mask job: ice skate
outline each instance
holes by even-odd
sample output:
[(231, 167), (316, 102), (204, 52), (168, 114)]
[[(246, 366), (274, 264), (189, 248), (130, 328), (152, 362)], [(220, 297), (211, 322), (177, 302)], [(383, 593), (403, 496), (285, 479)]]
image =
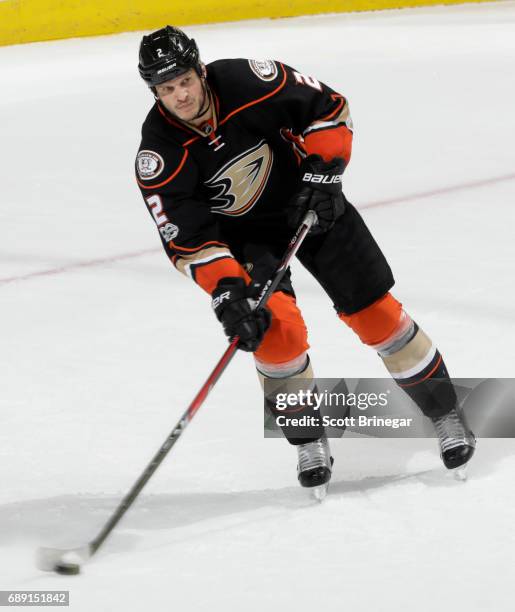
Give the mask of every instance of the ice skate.
[(475, 436), (468, 426), (461, 410), (453, 408), (449, 413), (441, 417), (432, 418), (439, 440), (442, 459), (446, 468), (453, 471), (454, 476), (458, 480), (466, 480), (466, 465), (474, 453), (476, 442)]
[(333, 459), (330, 455), (330, 450), (327, 438), (324, 436), (318, 440), (297, 446), (298, 458), (298, 478), (301, 486), (309, 488), (313, 498), (321, 502), (325, 498), (331, 476), (332, 470)]

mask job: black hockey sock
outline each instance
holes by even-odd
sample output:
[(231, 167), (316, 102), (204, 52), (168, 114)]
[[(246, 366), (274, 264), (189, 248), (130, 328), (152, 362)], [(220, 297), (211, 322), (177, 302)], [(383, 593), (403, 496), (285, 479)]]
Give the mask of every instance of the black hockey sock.
[(395, 378), (396, 383), (403, 389), (422, 411), (427, 416), (432, 418), (443, 416), (456, 407), (457, 402), (457, 398), (455, 390), (442, 357), (437, 349), (434, 356), (429, 364), (418, 373), (408, 378)]
[(322, 425), (322, 418), (319, 410), (315, 410), (313, 406), (289, 406), (285, 409), (277, 409), (273, 398), (265, 398), (267, 410), (271, 413), (278, 424), (288, 442), (293, 445), (300, 445), (315, 441), (322, 437), (324, 433), (324, 429)]
[(271, 414), (290, 444), (299, 445), (318, 440), (324, 433), (320, 411), (316, 409), (312, 397), (308, 393), (317, 391), (313, 379), (313, 373), (308, 355), (306, 361), (299, 370), (285, 377), (271, 377), (258, 370), (263, 385), (265, 397), (265, 411)]
[(403, 320), (403, 328), (384, 343), (375, 347), (396, 383), (402, 388), (417, 405), (425, 415), (431, 418), (443, 416), (456, 407), (457, 399), (455, 390), (441, 355), (427, 335), (420, 329), (416, 323), (406, 316)]

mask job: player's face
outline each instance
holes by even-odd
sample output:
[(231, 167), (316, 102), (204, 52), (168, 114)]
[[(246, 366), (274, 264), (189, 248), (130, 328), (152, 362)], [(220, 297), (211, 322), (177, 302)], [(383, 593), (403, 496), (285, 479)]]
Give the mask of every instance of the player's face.
[(187, 122), (193, 120), (199, 112), (204, 101), (204, 93), (201, 80), (194, 68), (180, 76), (165, 82), (156, 86), (156, 91), (159, 98), (166, 109), (183, 121)]

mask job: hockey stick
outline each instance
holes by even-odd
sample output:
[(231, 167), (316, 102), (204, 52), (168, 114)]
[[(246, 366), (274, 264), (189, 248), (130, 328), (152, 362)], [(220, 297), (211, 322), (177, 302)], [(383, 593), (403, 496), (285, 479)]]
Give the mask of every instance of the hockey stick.
[[(233, 358), (237, 350), (238, 336), (231, 342), (204, 384), (146, 468), (123, 499), (96, 537), (87, 544), (81, 547), (70, 549), (38, 548), (36, 562), (39, 569), (46, 571), (54, 571), (61, 574), (75, 575), (79, 573), (81, 564), (87, 561), (97, 552), (111, 532), (134, 502), (143, 488), (152, 476), (184, 431), (214, 386)], [(312, 211), (308, 211), (288, 246), (282, 260), (261, 291), (255, 309), (264, 307), (270, 297), (277, 287), (306, 236), (317, 220), (316, 214)]]

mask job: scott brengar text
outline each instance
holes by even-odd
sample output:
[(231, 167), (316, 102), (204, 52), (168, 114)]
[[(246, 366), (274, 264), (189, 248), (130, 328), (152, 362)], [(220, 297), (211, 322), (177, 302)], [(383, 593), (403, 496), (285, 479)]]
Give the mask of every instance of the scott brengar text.
[(321, 425), (325, 427), (386, 427), (394, 429), (412, 426), (413, 418), (378, 417), (374, 416), (370, 417), (363, 415), (356, 417), (350, 416), (346, 417), (314, 416), (290, 417), (283, 415), (277, 415), (276, 422), (279, 427), (316, 427)]

